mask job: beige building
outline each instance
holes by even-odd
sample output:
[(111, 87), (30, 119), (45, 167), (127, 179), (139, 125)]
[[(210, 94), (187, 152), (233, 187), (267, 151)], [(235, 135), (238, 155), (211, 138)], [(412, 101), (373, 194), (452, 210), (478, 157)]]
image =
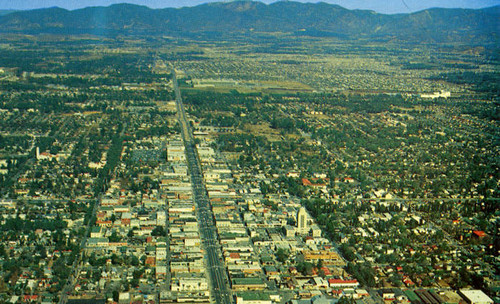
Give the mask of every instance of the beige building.
[(308, 216), (307, 212), (304, 207), (301, 207), (298, 212), (297, 215), (297, 232), (300, 234), (305, 234), (309, 233)]

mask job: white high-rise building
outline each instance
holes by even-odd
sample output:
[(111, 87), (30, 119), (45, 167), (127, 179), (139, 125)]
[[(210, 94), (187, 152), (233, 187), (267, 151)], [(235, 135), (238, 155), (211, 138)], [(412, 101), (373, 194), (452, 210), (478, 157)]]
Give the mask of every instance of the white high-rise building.
[(308, 220), (308, 216), (307, 212), (304, 207), (301, 207), (298, 212), (297, 215), (297, 232), (300, 234), (305, 234), (309, 232)]

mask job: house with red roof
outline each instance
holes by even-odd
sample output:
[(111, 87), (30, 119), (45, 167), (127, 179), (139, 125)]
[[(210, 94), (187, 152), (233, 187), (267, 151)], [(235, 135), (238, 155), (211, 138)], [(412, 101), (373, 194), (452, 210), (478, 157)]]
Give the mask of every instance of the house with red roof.
[(328, 280), (329, 286), (332, 288), (345, 288), (349, 287), (352, 288), (357, 287), (359, 286), (359, 282), (355, 279), (333, 279), (333, 278)]
[(317, 178), (313, 178), (309, 179), (305, 178), (302, 178), (302, 184), (305, 186), (307, 186), (315, 188), (324, 188), (326, 187), (328, 182), (329, 182), (329, 179), (327, 178), (321, 180)]
[(478, 238), (482, 238), (486, 236), (487, 234), (483, 231), (478, 230), (474, 230), (473, 232), (473, 236)]

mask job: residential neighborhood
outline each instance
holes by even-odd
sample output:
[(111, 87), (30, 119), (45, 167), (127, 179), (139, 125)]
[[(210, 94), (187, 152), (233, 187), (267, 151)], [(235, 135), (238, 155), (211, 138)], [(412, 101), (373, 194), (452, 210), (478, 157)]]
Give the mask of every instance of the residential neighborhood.
[[(478, 30), (461, 41), (412, 43), (395, 36), (346, 36), (301, 26), (291, 32), (262, 30), (258, 22), (242, 32), (218, 32), (218, 28), (181, 35), (181, 30), (157, 33), (147, 26), (136, 32), (146, 22), (137, 16), (147, 11), (150, 17), (187, 12), (194, 8), (156, 10), (127, 3), (104, 7), (53, 11), (95, 22), (88, 12), (109, 12), (117, 29), (76, 27), (69, 30), (55, 21), (45, 33), (41, 24), (52, 18), (41, 11), (0, 12), (0, 303), (75, 304), (97, 303), (274, 304), (488, 304), (500, 303), (500, 209), (498, 55), (496, 43), (480, 40), (469, 44), (467, 39), (485, 39)], [(340, 10), (331, 4), (280, 2), (272, 5), (253, 1), (202, 4), (199, 10), (226, 8), (225, 13), (244, 14), (266, 8)], [(361, 14), (385, 18), (376, 12), (341, 9), (340, 13)], [(463, 12), (436, 8), (431, 14)], [(465, 10), (469, 17), (454, 18), (462, 22), (478, 12)], [(20, 29), (25, 22), (31, 22), (29, 30)], [(496, 14), (485, 9), (483, 17)]]

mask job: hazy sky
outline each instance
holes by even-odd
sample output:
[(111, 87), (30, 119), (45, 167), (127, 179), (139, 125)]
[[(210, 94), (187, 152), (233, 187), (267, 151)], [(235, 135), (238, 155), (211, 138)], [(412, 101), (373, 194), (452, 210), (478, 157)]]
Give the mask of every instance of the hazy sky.
[[(500, 5), (500, 0), (323, 0), (323, 2), (337, 4), (350, 9), (368, 9), (383, 13), (405, 13), (412, 12), (432, 7), (461, 8), (479, 8), (497, 5)], [(222, 0), (123, 0), (0, 0), (0, 9), (31, 9), (56, 6), (68, 9), (74, 9), (91, 6), (106, 6), (117, 3), (131, 3), (143, 5), (153, 8), (192, 6), (208, 2), (217, 2)], [(296, 0), (302, 2), (318, 2), (318, 0)], [(262, 2), (269, 3), (274, 2), (277, 0), (262, 0)]]

